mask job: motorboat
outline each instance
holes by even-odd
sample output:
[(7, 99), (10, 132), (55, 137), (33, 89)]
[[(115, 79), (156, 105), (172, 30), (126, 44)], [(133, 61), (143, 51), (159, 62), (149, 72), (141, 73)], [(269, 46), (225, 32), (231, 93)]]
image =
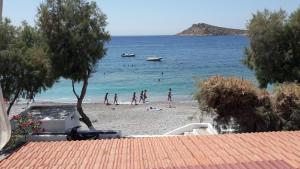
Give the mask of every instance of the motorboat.
[(162, 60), (162, 57), (149, 57), (145, 60), (150, 61), (158, 61), (158, 62)]
[(120, 56), (123, 57), (134, 57), (137, 56), (133, 53), (124, 53)]

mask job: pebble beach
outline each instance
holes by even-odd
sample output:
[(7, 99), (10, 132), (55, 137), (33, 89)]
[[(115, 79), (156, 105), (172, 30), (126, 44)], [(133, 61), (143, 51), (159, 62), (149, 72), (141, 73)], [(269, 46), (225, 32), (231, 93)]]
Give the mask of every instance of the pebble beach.
[[(89, 116), (94, 126), (98, 130), (121, 130), (123, 135), (158, 135), (163, 134), (182, 126), (186, 125), (190, 123), (207, 122), (211, 122), (211, 118), (206, 115), (201, 115), (200, 111), (198, 107), (198, 103), (194, 101), (187, 101), (183, 102), (172, 102), (171, 105), (167, 102), (151, 102), (143, 104), (133, 105), (128, 104), (112, 105), (106, 105), (102, 103), (87, 103), (83, 104), (83, 108), (85, 113)], [(11, 115), (17, 114), (25, 110), (26, 104), (16, 104), (11, 111), (13, 112)], [(37, 104), (42, 104), (55, 105), (59, 103), (34, 103)], [(82, 122), (82, 129), (87, 129), (85, 125)]]

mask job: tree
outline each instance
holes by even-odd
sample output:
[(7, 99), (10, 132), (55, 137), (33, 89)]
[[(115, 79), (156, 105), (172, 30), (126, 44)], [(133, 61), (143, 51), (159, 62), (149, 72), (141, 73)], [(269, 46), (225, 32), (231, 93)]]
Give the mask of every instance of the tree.
[(285, 29), (285, 40), (287, 44), (286, 54), (285, 55), (286, 60), (286, 64), (282, 66), (287, 67), (288, 67), (288, 71), (286, 75), (284, 75), (290, 77), (292, 74), (293, 78), (291, 79), (286, 80), (289, 81), (295, 81), (299, 82), (300, 78), (300, 48), (299, 44), (300, 40), (300, 31), (299, 33), (300, 27), (300, 7), (299, 9), (292, 13), (289, 18), (286, 24)]
[(21, 27), (17, 28), (11, 25), (9, 20), (5, 19), (4, 21), (0, 23), (0, 81), (3, 92), (4, 97), (9, 103), (7, 114), (9, 114), (12, 107), (17, 99), (21, 97), (28, 99), (29, 98), (33, 98), (38, 93), (52, 86), (55, 80), (51, 75), (51, 69), (47, 52), (47, 48), (42, 41), (41, 37), (36, 29), (28, 25), (24, 22)]
[(246, 56), (244, 62), (250, 69), (254, 70), (261, 87), (265, 88), (268, 84), (288, 82), (297, 82), (300, 78), (300, 48), (299, 44), (300, 38), (299, 27), (300, 29), (300, 9), (291, 14), (289, 19), (283, 10), (276, 12), (271, 12), (267, 10), (254, 14), (248, 25), (248, 30), (250, 42), (250, 47), (246, 48), (245, 55)]
[(259, 83), (261, 87), (266, 88), (268, 83), (282, 82), (288, 79), (292, 79), (293, 75), (287, 73), (290, 69), (284, 66), (286, 62), (285, 49), (286, 51), (286, 44), (284, 36), (285, 36), (284, 32), (286, 20), (286, 13), (281, 10), (277, 12), (271, 12), (265, 9), (265, 11), (254, 14), (248, 25), (248, 33), (250, 41), (250, 47), (246, 48), (245, 55), (246, 53), (245, 63), (249, 68), (254, 70)]
[[(38, 25), (46, 40), (52, 54), (51, 59), (52, 65), (55, 71), (56, 76), (61, 76), (72, 81), (73, 92), (77, 99), (77, 110), (81, 116), (81, 120), (91, 129), (93, 128), (91, 121), (83, 111), (82, 107), (82, 103), (86, 94), (89, 79), (96, 68), (97, 62), (106, 55), (106, 50), (104, 47), (105, 42), (110, 41), (110, 34), (105, 30), (106, 24), (106, 17), (97, 6), (95, 2), (89, 2), (85, 0), (47, 0), (46, 2), (40, 5), (38, 13)], [(79, 83), (82, 82), (81, 92), (78, 95), (74, 88), (75, 83)]]

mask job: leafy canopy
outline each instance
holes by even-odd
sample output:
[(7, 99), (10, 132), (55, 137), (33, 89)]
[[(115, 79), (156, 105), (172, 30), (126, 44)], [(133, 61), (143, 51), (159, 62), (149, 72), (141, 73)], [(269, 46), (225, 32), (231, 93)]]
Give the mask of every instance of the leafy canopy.
[[(97, 62), (106, 54), (105, 42), (110, 41), (110, 34), (105, 30), (106, 24), (106, 17), (97, 6), (95, 2), (89, 2), (86, 0), (47, 0), (45, 3), (41, 4), (38, 14), (38, 24), (49, 47), (52, 54), (50, 58), (54, 72), (56, 77), (61, 77), (72, 80), (73, 92), (77, 99), (77, 110), (81, 116), (81, 120), (91, 129), (93, 129), (92, 123), (86, 114), (83, 112), (82, 103), (87, 91), (88, 84), (88, 80), (91, 75), (96, 69)], [(76, 93), (74, 85), (75, 82), (82, 82), (82, 86), (80, 94)]]
[(4, 98), (11, 103), (10, 104), (7, 113), (9, 113), (11, 107), (14, 103), (16, 99), (20, 97), (27, 98), (32, 98), (38, 93), (52, 86), (55, 81), (54, 77), (53, 79), (49, 58), (48, 57), (47, 48), (42, 39), (37, 29), (32, 27), (28, 25), (24, 22), (21, 26), (17, 28), (11, 25), (10, 21), (7, 19), (0, 23), (0, 42), (1, 46), (0, 53), (0, 81), (3, 91)]
[(88, 2), (84, 0), (49, 0), (40, 6), (38, 16), (38, 24), (49, 46), (52, 53), (51, 58), (53, 67), (57, 75), (74, 81), (79, 82), (90, 76), (95, 70), (97, 62), (100, 59), (106, 54), (106, 50), (104, 47), (104, 43), (110, 39), (109, 33), (105, 31), (106, 21), (106, 17), (97, 6), (95, 2)]
[(299, 47), (300, 35), (299, 31), (300, 25), (300, 8), (288, 18), (286, 13), (282, 10), (275, 12), (271, 12), (267, 10), (254, 14), (248, 25), (248, 30), (250, 42), (250, 47), (246, 48), (244, 62), (250, 69), (254, 70), (261, 87), (267, 87), (268, 84), (299, 81), (300, 75), (300, 45)]

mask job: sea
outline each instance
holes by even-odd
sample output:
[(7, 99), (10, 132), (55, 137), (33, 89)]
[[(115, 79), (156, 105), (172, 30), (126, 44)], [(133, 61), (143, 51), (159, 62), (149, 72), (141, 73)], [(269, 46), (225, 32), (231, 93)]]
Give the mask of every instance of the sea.
[[(166, 101), (169, 88), (172, 88), (173, 99), (176, 101), (189, 101), (193, 100), (193, 96), (197, 89), (197, 83), (210, 77), (215, 75), (232, 76), (250, 80), (256, 83), (254, 73), (250, 70), (242, 63), (245, 48), (249, 45), (249, 39), (245, 36), (113, 36), (110, 42), (106, 44), (107, 50), (107, 55), (99, 61), (96, 71), (89, 80), (88, 90), (84, 102), (90, 102), (94, 103), (103, 102), (105, 93), (108, 92), (110, 101), (112, 101), (115, 93), (118, 95), (119, 102), (126, 103), (130, 102), (134, 91), (138, 95), (143, 90), (147, 90), (147, 93), (149, 101)], [(73, 93), (70, 80), (60, 79), (53, 87), (35, 97), (37, 101), (54, 102), (64, 102), (64, 103), (77, 102)], [(155, 56), (163, 58), (161, 62), (152, 62), (146, 61), (147, 57)], [(121, 57), (121, 53), (135, 53), (136, 57), (127, 58)], [(79, 93), (81, 84), (77, 84), (76, 88)]]

